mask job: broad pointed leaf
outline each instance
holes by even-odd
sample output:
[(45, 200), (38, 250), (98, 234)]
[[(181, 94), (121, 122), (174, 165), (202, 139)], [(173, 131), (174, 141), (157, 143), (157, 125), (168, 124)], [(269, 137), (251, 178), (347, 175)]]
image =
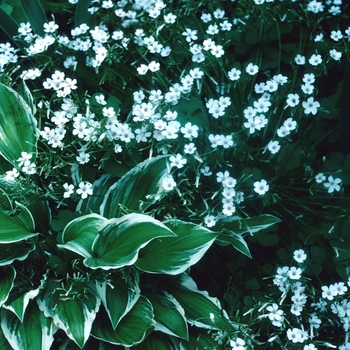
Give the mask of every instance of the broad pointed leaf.
[(96, 338), (115, 345), (122, 345), (128, 347), (130, 347), (143, 341), (148, 333), (154, 326), (153, 309), (151, 304), (145, 297), (141, 296), (131, 310), (122, 319), (115, 330), (112, 327), (109, 322), (108, 316), (100, 312), (93, 326), (92, 335)]
[(14, 313), (18, 318), (21, 322), (23, 322), (26, 309), (29, 304), (30, 300), (34, 299), (38, 294), (41, 288), (40, 287), (38, 288), (25, 293), (13, 301), (9, 304), (4, 304), (3, 307)]
[(14, 350), (45, 350), (50, 349), (54, 339), (53, 335), (55, 330), (52, 320), (45, 317), (40, 311), (35, 302), (31, 302), (24, 317), (24, 323), (20, 322), (16, 315), (5, 309), (1, 309), (1, 327), (4, 335)]
[(31, 252), (35, 250), (35, 245), (27, 243), (28, 244), (14, 243), (12, 244), (6, 244), (0, 245), (0, 266), (4, 266), (12, 264), (15, 260), (23, 261), (24, 260), (28, 257)]
[(62, 235), (62, 240), (63, 244), (58, 244), (58, 247), (72, 251), (80, 255), (85, 258), (92, 256), (92, 246), (94, 241), (98, 235), (98, 230), (103, 223), (108, 220), (97, 214), (89, 214), (84, 216), (76, 218), (66, 225)]
[(93, 245), (93, 257), (88, 257), (83, 261), (86, 266), (94, 269), (101, 268), (105, 270), (111, 269), (115, 269), (134, 264), (138, 257), (139, 250), (148, 244), (151, 240), (160, 237), (176, 236), (171, 230), (159, 221), (149, 216), (141, 214), (129, 214), (120, 218), (107, 220), (101, 227), (99, 231), (99, 236), (95, 241)]
[(155, 327), (155, 331), (160, 331), (170, 335), (188, 340), (188, 330), (185, 312), (183, 308), (173, 296), (168, 293), (165, 292), (161, 293), (148, 293), (144, 294), (147, 298), (152, 304), (154, 311), (155, 319), (156, 323)]
[(15, 217), (23, 223), (23, 227), (27, 230), (31, 232), (34, 232), (35, 228), (35, 224), (34, 219), (31, 213), (28, 208), (21, 204), (22, 203), (15, 202), (17, 209), (21, 212)]
[(92, 188), (94, 196), (88, 196), (88, 198), (80, 200), (77, 207), (77, 210), (86, 213), (100, 213), (100, 208), (103, 201), (105, 195), (109, 188), (117, 182), (117, 178), (114, 176), (105, 174), (95, 181)]
[(179, 285), (169, 288), (168, 292), (175, 297), (175, 298), (185, 310), (185, 316), (190, 323), (200, 328), (213, 329), (224, 329), (229, 326), (229, 319), (227, 313), (222, 308), (218, 298), (210, 297), (206, 291), (199, 291), (194, 281), (188, 276), (184, 275)]
[(112, 278), (110, 282), (105, 281), (102, 283), (97, 283), (96, 288), (98, 294), (101, 299), (109, 318), (112, 325), (113, 329), (115, 329), (122, 318), (130, 311), (137, 301), (140, 295), (140, 292), (138, 276), (128, 276), (127, 280), (117, 275)]
[(11, 163), (15, 166), (17, 166), (17, 159), (21, 157), (21, 152), (31, 153), (33, 156), (31, 160), (35, 162), (37, 150), (36, 144), (37, 142), (37, 134), (36, 121), (32, 113), (31, 109), (22, 97), (12, 89), (0, 83), (0, 94), (1, 98), (0, 107), (0, 154)]
[(179, 274), (185, 271), (200, 260), (213, 243), (219, 234), (201, 226), (177, 220), (172, 222), (168, 222), (167, 226), (178, 236), (174, 237), (165, 238), (154, 240), (141, 250), (139, 258), (135, 264), (140, 270), (151, 273), (163, 273), (173, 275)]
[[(134, 350), (148, 350), (152, 349), (161, 350), (186, 350), (184, 349), (186, 348), (182, 347), (181, 342), (179, 338), (172, 337), (170, 336), (157, 331), (154, 331), (141, 343), (133, 347)], [(194, 348), (190, 350), (195, 350), (195, 348)]]
[(45, 35), (44, 29), (43, 25), (48, 22), (47, 18), (41, 4), (40, 0), (20, 0), (21, 5), (26, 16), (31, 25), (35, 33), (42, 37), (46, 36)]
[(34, 233), (26, 228), (26, 223), (22, 220), (25, 220), (24, 217), (19, 215), (11, 217), (0, 211), (0, 220), (1, 224), (0, 237), (0, 244), (5, 244), (17, 242), (36, 236), (39, 233)]
[(233, 231), (237, 234), (241, 234), (248, 233), (252, 234), (261, 230), (269, 227), (281, 221), (280, 219), (272, 215), (265, 214), (257, 217), (243, 219), (239, 217), (226, 217), (222, 219), (218, 222), (218, 227)]
[(190, 337), (189, 341), (186, 341), (182, 340), (181, 343), (181, 350), (196, 350), (207, 349), (224, 350), (226, 347), (223, 345), (220, 346), (215, 338), (215, 336), (207, 331), (200, 330), (202, 329), (194, 328), (196, 329), (192, 329), (190, 333)]
[(159, 190), (159, 181), (167, 171), (166, 161), (168, 156), (159, 156), (149, 160), (147, 160), (139, 164), (128, 172), (117, 182), (107, 190), (100, 208), (100, 214), (108, 218), (120, 217), (123, 213), (123, 209), (124, 207), (127, 211), (138, 212), (145, 210), (156, 201), (156, 195)]
[(9, 267), (1, 268), (0, 271), (1, 276), (0, 279), (0, 308), (8, 298), (9, 295), (12, 289), (14, 284), (14, 280), (16, 276), (16, 271), (14, 267), (12, 266), (7, 266)]
[(84, 346), (90, 335), (91, 329), (101, 302), (101, 300), (87, 290), (84, 295), (74, 299), (70, 298), (70, 296), (57, 289), (53, 292), (47, 291), (38, 301), (39, 307), (46, 317), (52, 317), (54, 324), (65, 332), (67, 336), (71, 339), (81, 348)]
[(243, 254), (250, 258), (252, 257), (247, 244), (241, 234), (236, 234), (236, 233), (232, 231), (226, 230), (218, 236), (216, 240), (217, 243), (223, 245), (231, 244), (234, 248)]
[(13, 350), (13, 349), (10, 345), (5, 336), (1, 328), (0, 329), (0, 349), (3, 350)]
[(6, 192), (1, 188), (0, 189), (0, 211), (1, 211), (6, 214), (11, 214), (14, 208), (12, 202)]

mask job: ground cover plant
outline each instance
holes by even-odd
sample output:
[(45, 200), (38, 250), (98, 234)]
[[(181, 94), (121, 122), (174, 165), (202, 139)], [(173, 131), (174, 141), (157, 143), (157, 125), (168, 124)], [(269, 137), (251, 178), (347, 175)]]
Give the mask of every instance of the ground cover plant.
[(107, 0), (13, 1), (0, 1), (0, 339), (1, 349), (302, 349), (307, 350), (329, 348), (350, 349), (349, 209), (350, 159), (349, 126), (350, 76), (349, 61), (350, 9), (344, 0), (287, 0), (185, 1)]

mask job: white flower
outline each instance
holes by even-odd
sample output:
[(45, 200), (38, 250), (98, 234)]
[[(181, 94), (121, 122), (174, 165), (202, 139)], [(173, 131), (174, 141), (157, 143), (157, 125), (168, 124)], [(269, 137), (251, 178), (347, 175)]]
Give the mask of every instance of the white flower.
[(245, 342), (244, 340), (240, 338), (236, 338), (235, 340), (231, 340), (230, 343), (230, 347), (231, 345), (232, 349), (237, 350), (245, 350), (244, 344), (245, 346)]
[(82, 181), (84, 182), (79, 183), (79, 189), (76, 190), (76, 193), (82, 196), (80, 197), (83, 199), (84, 199), (88, 197), (88, 195), (92, 195), (93, 193), (92, 188), (91, 190), (92, 185), (91, 183)]
[(63, 187), (65, 191), (63, 195), (64, 198), (69, 198), (70, 196), (74, 191), (74, 185), (66, 183), (63, 186)]
[(309, 345), (304, 345), (303, 350), (317, 350), (317, 349), (314, 344), (307, 344)]
[(303, 65), (305, 64), (306, 60), (305, 56), (303, 56), (299, 54), (297, 54), (295, 58), (295, 63), (298, 65)]
[(322, 56), (319, 54), (313, 54), (309, 59), (309, 63), (314, 66), (316, 66), (322, 63)]
[(170, 159), (170, 167), (178, 167), (176, 168), (180, 169), (187, 163), (187, 159), (182, 157), (182, 155), (178, 153), (176, 156), (170, 156), (169, 161)]
[(299, 103), (299, 95), (297, 94), (288, 94), (287, 97), (287, 101), (286, 99), (287, 106), (292, 107), (294, 107), (298, 105)]
[(330, 55), (334, 60), (339, 61), (340, 61), (340, 60), (342, 56), (342, 52), (338, 51), (334, 49), (333, 49), (331, 50), (330, 51)]
[(15, 180), (20, 174), (16, 168), (11, 169), (13, 170), (6, 171), (6, 173), (5, 180), (8, 181), (15, 181)]
[(323, 184), (327, 189), (328, 187), (328, 193), (331, 193), (335, 191), (333, 190), (340, 191), (340, 187), (341, 179), (339, 178), (335, 178), (334, 180), (333, 176), (329, 176), (328, 178), (328, 182), (326, 182)]
[(259, 69), (259, 67), (258, 66), (253, 64), (254, 63), (249, 63), (246, 68), (246, 72), (250, 75), (254, 75), (258, 73)]
[(310, 114), (310, 113), (314, 115), (317, 113), (317, 108), (321, 107), (320, 106), (320, 103), (316, 101), (315, 102), (313, 97), (309, 97), (307, 100), (302, 103), (302, 105), (304, 109), (304, 113), (306, 114)]
[(322, 298), (330, 300), (333, 300), (335, 295), (337, 295), (337, 291), (334, 286), (335, 285), (330, 285), (329, 287), (327, 286), (323, 286), (321, 287), (322, 291)]
[(301, 268), (297, 268), (293, 266), (293, 267), (290, 268), (288, 272), (288, 275), (290, 279), (296, 279), (296, 280), (300, 279), (302, 271)]
[(321, 183), (326, 180), (326, 176), (322, 173), (318, 173), (315, 177), (316, 184), (317, 183)]
[(306, 255), (304, 250), (303, 249), (299, 249), (294, 251), (293, 256), (294, 260), (295, 260), (299, 263), (301, 263), (305, 261), (307, 257), (307, 255)]
[(272, 154), (276, 154), (280, 149), (281, 147), (279, 143), (279, 141), (270, 141), (268, 145), (267, 144), (268, 149)]
[(169, 191), (173, 190), (176, 186), (176, 182), (174, 180), (172, 175), (168, 175), (168, 176), (163, 177), (161, 185), (162, 185), (162, 187), (165, 191)]
[(338, 40), (342, 39), (343, 35), (340, 30), (336, 30), (338, 31), (331, 31), (331, 36), (330, 34), (331, 39), (335, 41), (340, 41)]
[(256, 181), (254, 184), (254, 191), (260, 195), (264, 195), (269, 189), (269, 185), (268, 185), (266, 180), (262, 179), (261, 181)]
[(288, 329), (287, 331), (287, 335), (288, 339), (294, 343), (302, 342), (302, 330), (297, 328), (292, 328), (294, 329)]
[(212, 215), (207, 215), (204, 219), (204, 221), (205, 225), (209, 228), (215, 226), (216, 222), (216, 217)]
[(228, 76), (231, 81), (239, 80), (241, 73), (241, 71), (235, 68), (233, 68), (228, 72)]
[(284, 319), (283, 312), (284, 311), (279, 309), (277, 304), (275, 302), (274, 304), (267, 306), (266, 310), (269, 312), (268, 317), (272, 322), (272, 324), (278, 327), (281, 327)]

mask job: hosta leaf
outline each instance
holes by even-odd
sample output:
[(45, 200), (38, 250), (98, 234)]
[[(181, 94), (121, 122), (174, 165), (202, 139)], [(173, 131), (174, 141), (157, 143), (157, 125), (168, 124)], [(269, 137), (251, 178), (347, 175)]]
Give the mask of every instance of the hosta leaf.
[(227, 230), (226, 230), (218, 236), (216, 240), (217, 244), (230, 244), (237, 250), (248, 257), (251, 258), (251, 254), (249, 250), (248, 246), (244, 239), (240, 234), (236, 234), (235, 232)]
[(1, 327), (5, 337), (13, 349), (18, 350), (45, 350), (50, 349), (54, 339), (53, 335), (54, 333), (54, 326), (51, 319), (46, 318), (40, 311), (35, 302), (31, 302), (26, 312), (23, 323), (19, 320), (15, 314), (5, 309), (1, 309)]
[(10, 345), (5, 336), (1, 328), (0, 329), (0, 349), (3, 350), (13, 350), (13, 349)]
[(67, 336), (71, 339), (81, 348), (82, 348), (90, 336), (90, 332), (98, 310), (100, 306), (101, 300), (87, 290), (84, 295), (75, 299), (68, 299), (70, 294), (63, 293), (57, 289), (54, 292), (47, 291), (38, 301), (39, 307), (46, 317), (52, 317), (54, 324), (65, 332)]
[(181, 343), (181, 350), (198, 350), (207, 349), (224, 350), (226, 347), (223, 345), (219, 345), (213, 334), (206, 332), (202, 331), (201, 333), (199, 329), (192, 329), (189, 341), (186, 341), (182, 340)]
[(7, 266), (9, 267), (1, 268), (0, 271), (1, 276), (0, 279), (0, 308), (6, 301), (12, 289), (14, 284), (14, 280), (16, 276), (16, 271), (13, 266)]
[(109, 318), (114, 330), (116, 328), (120, 320), (130, 311), (137, 301), (140, 295), (140, 290), (139, 285), (138, 276), (128, 276), (127, 280), (117, 275), (116, 274), (108, 284), (105, 280), (103, 283), (97, 283), (96, 288), (98, 295), (101, 299)]
[(32, 215), (28, 208), (27, 208), (23, 205), (17, 202), (14, 203), (16, 203), (17, 211), (20, 211), (20, 213), (15, 217), (23, 223), (23, 227), (27, 230), (31, 232), (34, 232), (35, 228), (35, 223)]
[(78, 204), (77, 209), (78, 210), (84, 213), (100, 213), (100, 207), (104, 199), (104, 197), (109, 188), (116, 183), (116, 177), (108, 174), (103, 174), (98, 180), (94, 181), (92, 189), (94, 196), (89, 196), (85, 199), (81, 199)]
[(38, 36), (44, 37), (45, 35), (44, 29), (43, 25), (48, 22), (47, 18), (39, 0), (20, 0), (21, 5), (25, 14), (33, 29), (34, 33), (40, 35)]
[(218, 234), (217, 232), (213, 232), (202, 226), (197, 225), (176, 220), (176, 221), (167, 223), (167, 226), (178, 236), (174, 237), (164, 238), (154, 240), (141, 250), (139, 257), (135, 264), (140, 270), (151, 273), (163, 273), (173, 275), (179, 274), (185, 271), (189, 267), (198, 262), (213, 243)]
[(153, 239), (160, 237), (174, 236), (175, 234), (167, 227), (159, 221), (149, 216), (141, 214), (129, 214), (120, 218), (107, 220), (100, 229), (98, 238), (94, 241), (93, 248), (93, 257), (88, 257), (83, 261), (86, 266), (94, 269), (101, 268), (106, 270), (119, 268), (134, 264), (138, 256), (139, 250), (148, 244)]
[(160, 332), (155, 331), (150, 334), (143, 342), (132, 348), (135, 350), (148, 350), (152, 349), (161, 350), (183, 350), (185, 349), (181, 346), (180, 339), (163, 334)]
[(14, 210), (12, 202), (5, 191), (1, 188), (0, 189), (0, 211), (1, 211), (6, 214), (12, 214), (10, 213)]
[(29, 304), (30, 300), (34, 299), (38, 294), (41, 288), (40, 287), (38, 288), (30, 291), (26, 293), (25, 293), (13, 301), (9, 304), (4, 304), (3, 307), (14, 313), (18, 318), (21, 322), (23, 322), (26, 309)]
[(179, 285), (173, 286), (168, 289), (168, 292), (175, 297), (175, 298), (184, 309), (187, 320), (192, 324), (200, 328), (213, 329), (222, 329), (228, 327), (229, 323), (229, 319), (227, 313), (222, 308), (218, 299), (213, 297), (210, 297), (206, 291), (199, 291), (194, 281), (188, 276), (184, 275)]
[(32, 113), (31, 109), (22, 97), (12, 89), (0, 83), (0, 94), (1, 98), (0, 107), (0, 154), (11, 163), (17, 167), (17, 159), (21, 157), (21, 152), (31, 153), (33, 156), (31, 161), (35, 162), (36, 154), (37, 150), (36, 146), (37, 140), (37, 134), (36, 121)]
[(257, 217), (244, 219), (237, 217), (226, 217), (222, 219), (218, 222), (218, 227), (233, 231), (237, 234), (241, 234), (248, 233), (252, 234), (263, 229), (265, 229), (281, 221), (280, 219), (272, 215), (265, 214)]
[(92, 335), (96, 338), (115, 345), (122, 345), (128, 347), (130, 347), (143, 341), (150, 330), (154, 327), (153, 310), (151, 303), (144, 297), (141, 295), (137, 302), (133, 307), (121, 320), (115, 330), (114, 330), (109, 321), (108, 316), (100, 312), (93, 326)]
[(0, 244), (5, 244), (17, 242), (36, 236), (39, 233), (34, 233), (25, 227), (27, 225), (26, 221), (25, 216), (19, 215), (11, 217), (0, 211), (0, 220), (1, 224), (0, 237)]
[(108, 218), (113, 218), (120, 217), (123, 213), (123, 207), (128, 211), (139, 212), (146, 209), (156, 201), (155, 195), (159, 190), (159, 181), (167, 171), (166, 161), (168, 156), (159, 156), (149, 160), (147, 160), (139, 164), (128, 172), (117, 182), (106, 190), (103, 202), (100, 208), (100, 214)]
[(17, 243), (12, 243), (14, 244), (8, 244), (0, 245), (0, 266), (4, 266), (12, 264), (15, 260), (17, 260), (22, 261), (26, 259), (31, 252), (35, 250), (35, 245), (31, 244), (27, 244), (25, 245)]
[(62, 244), (57, 244), (60, 249), (64, 248), (65, 249), (70, 250), (80, 255), (85, 258), (92, 256), (92, 245), (94, 241), (98, 235), (98, 229), (107, 219), (104, 218), (97, 214), (89, 214), (84, 216), (76, 218), (66, 225), (62, 235)]
[(143, 294), (152, 304), (154, 311), (155, 319), (156, 323), (155, 327), (155, 331), (160, 331), (167, 334), (172, 335), (179, 338), (188, 339), (188, 329), (184, 309), (177, 301), (173, 296), (165, 292), (161, 293), (149, 293)]

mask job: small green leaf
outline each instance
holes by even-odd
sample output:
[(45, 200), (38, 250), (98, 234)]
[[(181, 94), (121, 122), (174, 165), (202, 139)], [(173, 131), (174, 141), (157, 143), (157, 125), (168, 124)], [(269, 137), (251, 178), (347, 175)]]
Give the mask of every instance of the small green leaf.
[(108, 220), (97, 214), (89, 214), (84, 216), (76, 218), (69, 223), (65, 228), (62, 235), (62, 240), (63, 244), (56, 245), (61, 249), (65, 249), (70, 250), (80, 255), (85, 258), (92, 257), (92, 246), (94, 241), (98, 235), (98, 230), (104, 222)]
[(33, 155), (31, 161), (34, 162), (36, 157), (37, 149), (36, 145), (38, 136), (36, 125), (36, 121), (32, 113), (32, 110), (21, 96), (17, 92), (1, 83), (0, 86), (0, 94), (1, 98), (0, 107), (0, 154), (13, 165), (17, 166), (17, 161), (21, 156), (21, 152), (26, 152)]
[(82, 24), (86, 24), (91, 27), (92, 21), (92, 16), (88, 10), (91, 4), (91, 0), (79, 0), (76, 6), (74, 21), (74, 27), (78, 27)]
[(185, 271), (200, 260), (213, 243), (218, 234), (202, 226), (177, 220), (168, 222), (167, 225), (176, 235), (176, 237), (163, 238), (154, 240), (141, 250), (139, 258), (135, 264), (140, 270), (151, 273), (163, 273), (173, 275), (179, 274)]
[(7, 266), (9, 267), (1, 268), (0, 271), (1, 275), (0, 284), (0, 307), (5, 303), (13, 287), (15, 278), (16, 276), (16, 271), (13, 266)]
[(105, 270), (111, 269), (115, 269), (134, 264), (138, 257), (139, 250), (148, 244), (151, 240), (160, 237), (176, 236), (171, 230), (159, 221), (149, 216), (141, 214), (129, 214), (120, 218), (107, 220), (100, 228), (98, 238), (94, 241), (92, 249), (93, 253), (91, 257), (87, 257), (84, 261), (85, 265), (93, 269), (101, 268)]
[(19, 320), (15, 314), (5, 309), (1, 309), (1, 327), (4, 335), (13, 349), (20, 350), (24, 349), (29, 350), (45, 350), (50, 349), (54, 339), (53, 335), (54, 333), (54, 326), (52, 321), (44, 316), (39, 310), (35, 302), (31, 302), (27, 309), (23, 323)]
[(154, 311), (155, 319), (156, 323), (155, 327), (155, 331), (160, 331), (167, 334), (184, 339), (188, 340), (188, 329), (184, 309), (173, 296), (168, 293), (165, 292), (161, 293), (149, 293), (143, 294), (152, 304)]
[(113, 218), (120, 217), (122, 214), (124, 209), (131, 212), (138, 212), (143, 211), (153, 204), (156, 200), (155, 196), (159, 190), (159, 181), (167, 171), (166, 161), (168, 156), (159, 156), (149, 160), (147, 160), (137, 165), (123, 176), (118, 182), (106, 189), (105, 195), (102, 203), (100, 207), (100, 214), (108, 218)]
[(243, 219), (239, 217), (226, 217), (218, 222), (218, 227), (229, 230), (241, 235), (241, 234), (248, 233), (252, 234), (261, 230), (269, 227), (281, 221), (280, 219), (272, 215), (266, 214), (257, 217), (251, 218), (247, 218)]
[(194, 281), (188, 275), (183, 275), (179, 285), (170, 287), (167, 291), (175, 297), (175, 298), (185, 310), (185, 316), (190, 323), (200, 328), (211, 329), (224, 329), (230, 326), (230, 322), (227, 313), (223, 310), (219, 301), (217, 298), (211, 297), (204, 291), (199, 291)]
[(141, 296), (133, 307), (122, 319), (115, 330), (112, 327), (109, 322), (108, 316), (100, 312), (94, 323), (92, 330), (92, 336), (96, 338), (115, 345), (120, 345), (130, 347), (143, 341), (149, 332), (155, 325), (152, 305), (145, 297)]
[(227, 243), (231, 244), (234, 248), (243, 254), (250, 258), (251, 258), (251, 255), (247, 244), (244, 239), (240, 234), (236, 234), (235, 232), (227, 230), (226, 230), (218, 236), (216, 240), (217, 244)]
[(112, 325), (113, 329), (115, 329), (122, 318), (130, 311), (137, 301), (140, 296), (140, 291), (139, 284), (138, 275), (134, 277), (128, 276), (127, 280), (124, 279), (117, 275), (112, 278), (111, 282), (96, 283), (96, 290), (98, 295), (101, 299), (109, 318)]

